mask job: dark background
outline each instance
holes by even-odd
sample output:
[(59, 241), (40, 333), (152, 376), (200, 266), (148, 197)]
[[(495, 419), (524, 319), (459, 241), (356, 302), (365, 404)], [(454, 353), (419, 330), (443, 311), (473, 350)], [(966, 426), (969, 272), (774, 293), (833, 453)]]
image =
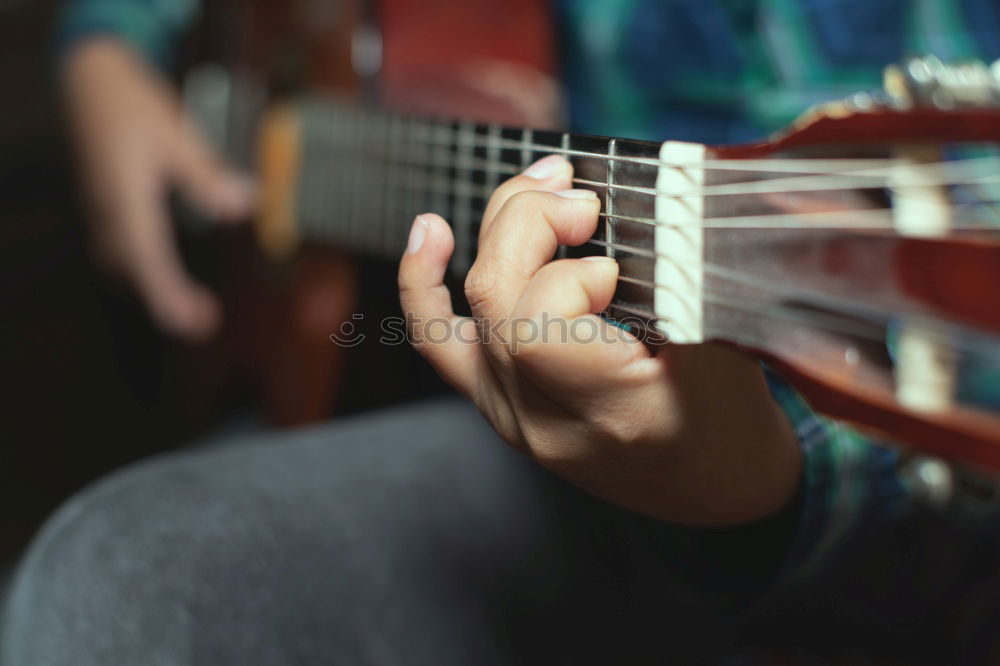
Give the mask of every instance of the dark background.
[(151, 327), (142, 311), (124, 292), (120, 293), (94, 269), (87, 254), (81, 206), (75, 189), (69, 141), (63, 130), (54, 67), (50, 52), (50, 29), (57, 3), (51, 0), (15, 0), (0, 4), (0, 83), (3, 93), (0, 117), (0, 368), (2, 375), (2, 423), (0, 437), (0, 561), (9, 562), (40, 522), (65, 496), (105, 470), (175, 444), (186, 434), (170, 415), (174, 403), (166, 343)]
[[(63, 132), (50, 47), (50, 28), (57, 3), (51, 0), (15, 0), (0, 4), (0, 82), (4, 94), (0, 113), (0, 239), (0, 372), (3, 380), (0, 443), (0, 561), (10, 561), (43, 518), (64, 497), (103, 470), (171, 444), (178, 436), (163, 417), (166, 404), (156, 393), (167, 388), (153, 379), (166, 371), (162, 362), (163, 344), (134, 305), (106, 289), (87, 257), (81, 210), (74, 185), (68, 140)], [(113, 342), (116, 334), (129, 343), (124, 347)], [(164, 427), (148, 427), (153, 421)]]

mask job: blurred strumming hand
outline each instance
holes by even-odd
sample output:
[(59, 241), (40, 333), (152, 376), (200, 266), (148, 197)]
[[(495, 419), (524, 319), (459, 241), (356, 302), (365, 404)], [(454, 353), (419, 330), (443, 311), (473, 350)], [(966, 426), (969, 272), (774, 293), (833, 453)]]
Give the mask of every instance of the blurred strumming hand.
[(159, 325), (171, 333), (190, 340), (205, 339), (217, 329), (221, 318), (220, 306), (212, 294), (187, 275), (173, 240), (166, 196), (175, 187), (203, 214), (222, 223), (243, 220), (251, 212), (254, 196), (251, 181), (228, 168), (215, 154), (184, 113), (176, 93), (166, 81), (126, 45), (111, 38), (94, 38), (75, 47), (64, 64), (63, 82), (72, 130), (77, 145), (84, 188), (94, 211), (91, 215), (93, 238), (98, 258), (105, 266), (122, 275), (135, 288)]

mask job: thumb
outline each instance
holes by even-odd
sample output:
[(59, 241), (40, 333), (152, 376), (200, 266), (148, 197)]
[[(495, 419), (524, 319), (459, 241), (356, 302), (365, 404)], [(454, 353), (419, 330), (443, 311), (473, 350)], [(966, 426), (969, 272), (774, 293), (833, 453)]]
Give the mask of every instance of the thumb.
[(168, 174), (177, 182), (186, 198), (203, 214), (219, 221), (240, 221), (252, 215), (256, 197), (254, 185), (250, 178), (229, 168), (210, 146), (207, 141), (194, 125), (184, 120), (174, 142), (168, 149)]

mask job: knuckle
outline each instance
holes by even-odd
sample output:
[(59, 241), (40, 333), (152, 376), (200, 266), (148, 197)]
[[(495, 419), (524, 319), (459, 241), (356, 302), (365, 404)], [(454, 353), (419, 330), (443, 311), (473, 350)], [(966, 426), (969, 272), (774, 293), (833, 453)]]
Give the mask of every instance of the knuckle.
[(522, 179), (516, 176), (501, 184), (496, 188), (491, 196), (491, 203), (498, 204), (505, 202), (509, 197), (523, 189)]
[(590, 417), (590, 428), (597, 437), (620, 448), (634, 448), (641, 445), (645, 440), (644, 420), (637, 414), (634, 418), (617, 413), (607, 412), (602, 411)]
[(548, 428), (529, 420), (525, 420), (520, 425), (522, 439), (527, 450), (535, 460), (546, 468), (557, 469), (574, 459), (578, 454), (574, 446), (568, 444), (572, 439), (554, 433)]
[(547, 283), (564, 283), (568, 280), (576, 280), (577, 273), (574, 260), (570, 259), (559, 259), (548, 263), (543, 266), (536, 272), (535, 277), (540, 281)]
[(468, 304), (475, 310), (479, 308), (490, 301), (496, 289), (496, 281), (479, 265), (474, 265), (468, 274), (465, 281), (464, 287), (464, 291)]
[(541, 207), (541, 193), (533, 191), (519, 191), (508, 198), (501, 212), (502, 215), (518, 218), (530, 216), (539, 212)]

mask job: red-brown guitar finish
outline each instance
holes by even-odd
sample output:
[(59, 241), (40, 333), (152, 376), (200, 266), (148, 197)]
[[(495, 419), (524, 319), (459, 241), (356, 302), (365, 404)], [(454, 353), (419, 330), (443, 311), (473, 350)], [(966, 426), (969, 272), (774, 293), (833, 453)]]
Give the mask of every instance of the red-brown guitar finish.
[[(852, 422), (887, 438), (912, 445), (921, 450), (950, 459), (962, 460), (995, 471), (1000, 470), (1000, 418), (956, 406), (937, 414), (918, 414), (902, 410), (893, 398), (892, 387), (880, 385), (869, 376), (860, 382), (837, 365), (826, 365), (821, 359), (828, 356), (819, 346), (810, 353), (796, 353), (792, 344), (780, 351), (752, 348), (747, 351), (767, 361), (795, 386), (818, 413)], [(949, 320), (1000, 333), (1000, 312), (994, 308), (996, 287), (1000, 278), (1000, 248), (994, 240), (973, 234), (944, 238), (897, 238), (890, 259), (896, 289), (902, 294)], [(941, 111), (916, 109), (905, 111), (888, 110), (807, 116), (793, 128), (762, 143), (710, 148), (711, 157), (738, 159), (765, 158), (782, 151), (829, 146), (881, 146), (924, 141), (932, 143), (1000, 141), (1000, 126), (996, 110), (963, 111), (960, 119)], [(842, 240), (829, 246), (825, 260), (830, 263), (830, 276), (851, 275), (852, 239), (870, 242), (880, 232), (846, 231)], [(798, 259), (790, 255), (780, 260), (792, 266)], [(779, 340), (782, 334), (775, 330), (773, 338)], [(864, 372), (863, 362), (857, 371)]]

